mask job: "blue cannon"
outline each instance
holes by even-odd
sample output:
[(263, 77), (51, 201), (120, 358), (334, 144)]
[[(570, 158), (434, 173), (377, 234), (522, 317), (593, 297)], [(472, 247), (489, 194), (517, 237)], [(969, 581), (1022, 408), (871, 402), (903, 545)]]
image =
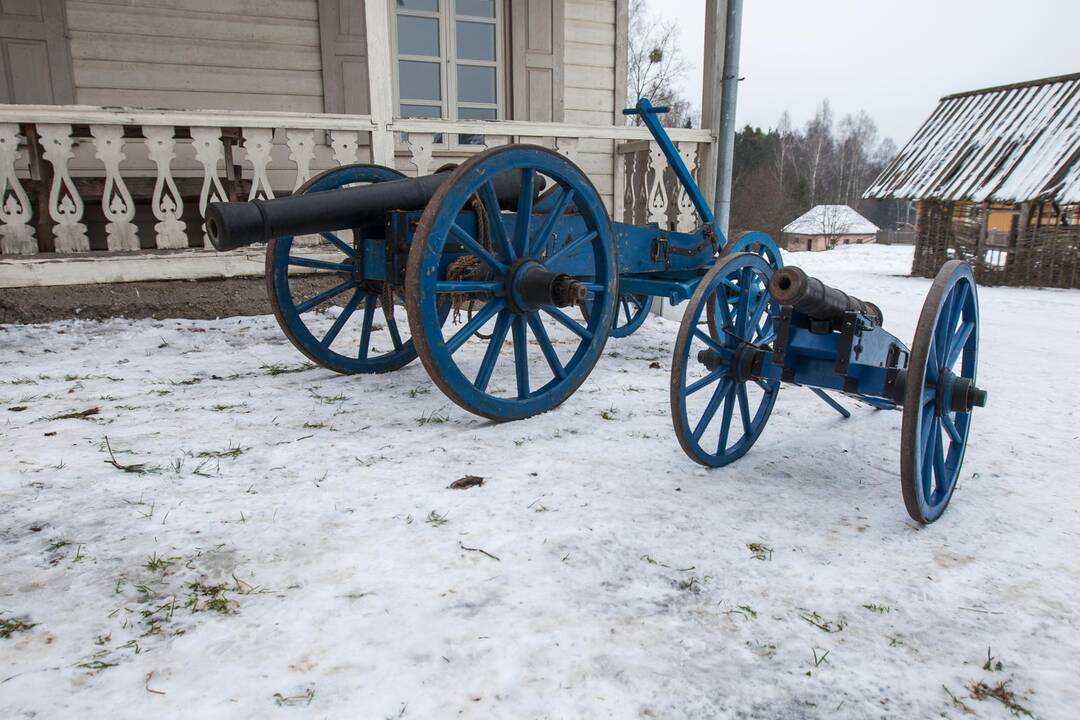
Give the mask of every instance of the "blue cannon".
[(708, 466), (725, 466), (749, 450), (768, 421), (781, 381), (808, 386), (836, 409), (848, 414), (825, 390), (856, 396), (879, 408), (904, 407), (901, 472), (907, 509), (918, 522), (933, 522), (949, 502), (966, 446), (972, 408), (984, 404), (986, 394), (975, 386), (978, 317), (975, 284), (967, 264), (947, 263), (930, 293), (911, 349), (883, 330), (880, 310), (784, 265), (776, 244), (765, 234), (752, 233), (730, 243), (716, 227), (712, 211), (657, 116), (665, 111), (643, 99), (623, 113), (640, 116), (696, 209), (700, 224), (691, 232), (613, 222), (590, 179), (566, 157), (540, 146), (516, 144), (487, 149), (462, 164), (422, 178), (407, 178), (392, 168), (358, 164), (333, 169), (313, 178), (288, 198), (210, 204), (206, 216), (207, 235), (220, 251), (266, 241), (266, 280), (271, 306), (286, 336), (309, 360), (343, 374), (395, 371), (419, 357), (432, 380), (451, 400), (468, 411), (496, 421), (520, 420), (556, 408), (574, 393), (595, 366), (609, 337), (624, 337), (643, 325), (654, 297), (688, 303), (679, 331), (671, 377), (671, 413), (678, 440), (691, 459)]

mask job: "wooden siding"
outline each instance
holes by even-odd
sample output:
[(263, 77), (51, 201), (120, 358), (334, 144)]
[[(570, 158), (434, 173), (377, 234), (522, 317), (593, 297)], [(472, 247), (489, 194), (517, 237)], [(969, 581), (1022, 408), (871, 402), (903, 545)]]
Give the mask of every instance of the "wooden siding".
[(153, 0), (95, 1), (67, 0), (67, 15), (77, 103), (92, 105), (118, 105), (183, 109), (321, 112), (323, 107), (317, 0), (171, 0), (167, 5)]
[[(615, 104), (617, 1), (613, 0), (566, 0), (565, 12), (564, 99), (564, 120), (569, 123), (597, 125), (611, 125), (617, 109)], [(578, 163), (589, 176), (611, 210), (614, 190), (614, 142), (610, 140), (582, 139), (578, 145)]]

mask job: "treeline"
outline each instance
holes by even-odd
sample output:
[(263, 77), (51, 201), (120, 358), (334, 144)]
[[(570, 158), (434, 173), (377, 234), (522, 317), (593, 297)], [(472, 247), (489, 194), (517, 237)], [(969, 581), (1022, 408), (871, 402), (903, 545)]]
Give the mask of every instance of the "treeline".
[(835, 123), (829, 103), (826, 99), (803, 128), (793, 128), (787, 111), (782, 115), (775, 129), (764, 130), (748, 126), (736, 133), (733, 174), (731, 225), (734, 236), (746, 230), (762, 230), (778, 239), (783, 226), (815, 205), (824, 204), (845, 204), (855, 208), (881, 228), (895, 228), (902, 210), (896, 202), (863, 201), (860, 196), (896, 153), (896, 146), (890, 138), (880, 139), (875, 122), (864, 112), (846, 115)]

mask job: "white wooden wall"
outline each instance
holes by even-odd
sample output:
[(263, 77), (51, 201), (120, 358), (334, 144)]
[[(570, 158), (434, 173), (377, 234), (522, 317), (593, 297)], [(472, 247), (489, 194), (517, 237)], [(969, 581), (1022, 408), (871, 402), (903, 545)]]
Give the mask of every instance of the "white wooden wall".
[[(614, 123), (615, 104), (616, 50), (616, 0), (565, 0), (564, 120), (569, 123), (609, 126)], [(581, 139), (577, 147), (577, 162), (590, 177), (611, 211), (614, 191), (614, 144), (611, 140)]]
[(323, 103), (317, 0), (98, 0), (91, 2), (68, 0), (66, 6), (77, 103), (98, 106), (126, 106), (177, 109), (215, 109), (253, 111), (323, 112)]

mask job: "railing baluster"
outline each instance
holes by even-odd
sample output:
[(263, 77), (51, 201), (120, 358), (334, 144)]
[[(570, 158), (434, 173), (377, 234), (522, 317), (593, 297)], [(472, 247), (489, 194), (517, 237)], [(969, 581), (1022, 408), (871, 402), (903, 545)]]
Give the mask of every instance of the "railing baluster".
[(245, 154), (253, 169), (252, 183), (248, 201), (258, 198), (271, 199), (275, 197), (267, 175), (267, 168), (271, 159), (271, 152), (273, 141), (273, 129), (263, 128), (243, 128)]
[(430, 174), (431, 170), (434, 139), (434, 134), (430, 133), (410, 133), (408, 139), (408, 143), (411, 156), (410, 161), (416, 168), (418, 177)]
[(293, 189), (293, 193), (311, 177), (310, 167), (314, 157), (314, 130), (308, 130), (286, 129), (286, 143), (290, 151), (290, 158), (296, 165), (297, 173)]
[(0, 251), (4, 254), (36, 254), (38, 250), (33, 228), (30, 223), (33, 211), (29, 199), (16, 174), (15, 169), (20, 139), (18, 124), (12, 123), (0, 123)]
[[(676, 229), (685, 232), (691, 231), (695, 226), (695, 220), (696, 210), (686, 189), (679, 185), (677, 225)], [(682, 142), (677, 145), (680, 155), (690, 174), (694, 177), (697, 164), (697, 144), (690, 142)]]
[(70, 124), (40, 124), (38, 128), (44, 157), (53, 167), (53, 178), (49, 198), (49, 213), (54, 222), (55, 248), (57, 252), (84, 252), (90, 250), (86, 225), (81, 222), (85, 209), (84, 204), (69, 174), (68, 162), (73, 156)]
[(155, 217), (159, 221), (155, 224), (156, 238), (156, 247), (161, 248), (187, 248), (186, 224), (181, 220), (183, 212), (183, 201), (171, 173), (171, 163), (175, 156), (174, 126), (143, 126), (143, 133), (149, 156), (156, 166), (155, 184), (151, 201), (151, 207)]
[(110, 251), (131, 251), (140, 249), (136, 226), (133, 221), (135, 216), (135, 204), (121, 174), (120, 164), (126, 157), (123, 151), (123, 127), (118, 125), (91, 125), (90, 129), (97, 159), (104, 164), (106, 176), (101, 201), (101, 210), (106, 219), (107, 246)]
[(330, 132), (333, 157), (335, 161), (342, 166), (359, 162), (358, 152), (359, 146), (359, 133), (355, 131), (339, 130), (335, 130)]
[[(227, 194), (218, 175), (218, 162), (224, 159), (224, 147), (221, 139), (222, 133), (221, 128), (193, 127), (190, 132), (192, 137), (196, 158), (203, 166), (203, 181), (200, 193), (199, 206), (200, 216), (205, 218), (206, 208), (210, 202), (218, 202), (228, 200)], [(204, 223), (201, 228), (203, 233), (203, 245), (208, 248), (210, 244)]]
[(654, 222), (666, 229), (668, 221), (667, 215), (668, 207), (668, 199), (667, 190), (664, 180), (664, 176), (667, 166), (665, 157), (662, 150), (656, 142), (649, 142), (649, 166), (653, 173), (652, 181), (648, 196), (649, 222)]

